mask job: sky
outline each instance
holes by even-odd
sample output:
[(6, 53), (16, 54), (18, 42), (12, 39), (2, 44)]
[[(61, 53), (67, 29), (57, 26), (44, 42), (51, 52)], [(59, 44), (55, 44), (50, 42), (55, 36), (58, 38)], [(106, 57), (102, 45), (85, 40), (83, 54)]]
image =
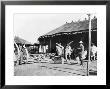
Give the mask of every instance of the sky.
[[(21, 37), (23, 39), (28, 41), (32, 43), (36, 43), (38, 38), (43, 35), (61, 26), (67, 22), (69, 23), (73, 21), (84, 20), (85, 18), (88, 19), (88, 18), (87, 14), (65, 14), (67, 13), (63, 14), (65, 13), (61, 14), (39, 14), (41, 13), (37, 14), (37, 13), (35, 14), (15, 14), (14, 17), (14, 35), (17, 36)], [(95, 17), (94, 16), (94, 15), (97, 16), (94, 14), (92, 14), (91, 18)]]

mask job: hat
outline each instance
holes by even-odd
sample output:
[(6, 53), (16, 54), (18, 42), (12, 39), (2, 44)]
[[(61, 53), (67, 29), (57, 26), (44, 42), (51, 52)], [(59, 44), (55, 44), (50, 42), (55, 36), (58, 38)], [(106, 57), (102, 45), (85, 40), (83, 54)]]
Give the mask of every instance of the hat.
[(78, 43), (82, 44), (84, 42), (81, 41)]

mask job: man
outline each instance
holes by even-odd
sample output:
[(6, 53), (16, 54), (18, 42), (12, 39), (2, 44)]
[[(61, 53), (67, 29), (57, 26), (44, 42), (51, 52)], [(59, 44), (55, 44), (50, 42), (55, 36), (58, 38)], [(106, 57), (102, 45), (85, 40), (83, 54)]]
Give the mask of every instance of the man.
[(84, 46), (82, 41), (78, 42), (80, 43), (80, 48), (82, 53), (84, 50)]
[(69, 56), (69, 61), (71, 59), (71, 55), (72, 51), (71, 47), (68, 43), (65, 50), (65, 57), (67, 61), (68, 58), (67, 57)]
[(80, 57), (80, 65), (83, 65), (83, 60), (82, 62), (83, 58), (82, 58), (84, 51), (84, 46), (82, 41), (79, 42), (80, 46), (80, 50), (81, 48), (79, 59)]
[(22, 65), (23, 59), (23, 47), (21, 46), (19, 46), (20, 51), (19, 54), (19, 64)]
[(14, 48), (13, 54), (14, 58), (14, 65), (17, 65), (17, 57), (15, 53), (15, 46)]
[(23, 47), (25, 51), (23, 52), (25, 52), (23, 56), (25, 56), (25, 59), (26, 57), (25, 63), (27, 63), (29, 58), (29, 54), (27, 49), (24, 43)]
[(96, 59), (97, 49), (97, 48), (94, 44), (93, 42), (91, 45), (91, 61)]
[(64, 53), (64, 47), (60, 44), (62, 43), (57, 44), (59, 43), (56, 43), (56, 50), (58, 54), (58, 56), (60, 56), (62, 60), (62, 64), (64, 64), (64, 57), (63, 59)]
[(57, 44), (59, 43), (56, 43), (56, 48), (59, 56), (60, 54), (60, 56), (64, 54), (63, 53), (64, 47), (60, 44), (62, 43)]

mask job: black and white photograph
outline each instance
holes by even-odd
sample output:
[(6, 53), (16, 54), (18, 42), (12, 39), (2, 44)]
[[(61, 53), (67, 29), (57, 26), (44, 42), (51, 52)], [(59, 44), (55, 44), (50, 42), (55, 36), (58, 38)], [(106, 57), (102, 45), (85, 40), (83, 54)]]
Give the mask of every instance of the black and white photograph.
[(13, 28), (14, 34), (14, 44), (13, 56), (14, 72), (14, 76), (97, 76), (97, 26), (97, 14), (95, 13), (65, 13), (59, 14), (61, 13), (54, 13), (56, 14), (51, 13), (35, 14), (37, 13), (31, 14), (15, 13), (13, 17), (14, 19), (14, 30)]
[(55, 4), (57, 5), (8, 5), (6, 6), (5, 23), (5, 35), (5, 49), (6, 47), (5, 56), (6, 60), (5, 61), (5, 67), (6, 81), (6, 85), (81, 85), (90, 85), (105, 84), (106, 82), (106, 6), (104, 5), (59, 5)]

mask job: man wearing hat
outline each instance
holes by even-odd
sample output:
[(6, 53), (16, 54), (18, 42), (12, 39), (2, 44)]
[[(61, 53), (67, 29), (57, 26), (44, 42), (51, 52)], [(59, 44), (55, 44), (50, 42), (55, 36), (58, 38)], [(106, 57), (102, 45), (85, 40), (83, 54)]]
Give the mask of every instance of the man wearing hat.
[(84, 51), (84, 46), (82, 41), (78, 42), (80, 43), (80, 50), (81, 48), (80, 55), (80, 65), (83, 65), (82, 56), (82, 55)]
[(82, 41), (78, 42), (80, 43), (80, 47), (82, 52), (84, 51), (84, 46)]

